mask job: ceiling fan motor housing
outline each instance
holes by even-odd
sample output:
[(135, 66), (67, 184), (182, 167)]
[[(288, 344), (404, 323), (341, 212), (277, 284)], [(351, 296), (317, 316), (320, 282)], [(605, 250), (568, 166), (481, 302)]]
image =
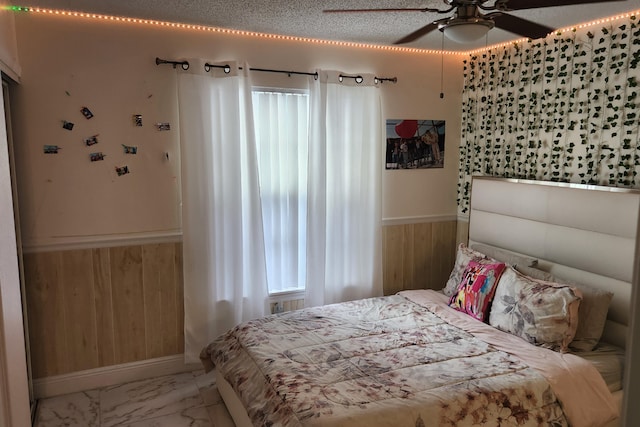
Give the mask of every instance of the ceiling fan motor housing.
[(459, 3), (456, 8), (456, 17), (460, 19), (478, 18), (482, 16), (479, 11), (478, 6), (474, 3)]

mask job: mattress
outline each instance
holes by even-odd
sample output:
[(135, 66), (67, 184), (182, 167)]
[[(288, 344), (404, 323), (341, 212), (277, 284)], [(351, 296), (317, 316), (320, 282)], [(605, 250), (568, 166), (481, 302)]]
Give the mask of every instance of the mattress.
[[(241, 402), (254, 425), (365, 425), (370, 426), (403, 423), (414, 425), (471, 425), (479, 421), (523, 425), (538, 425), (541, 420), (558, 425), (590, 425), (603, 424), (617, 416), (617, 409), (609, 391), (595, 369), (583, 359), (538, 348), (453, 310), (440, 301), (424, 300), (430, 291), (424, 291), (301, 310), (251, 321), (240, 325), (205, 348), (201, 356), (207, 369), (215, 368)], [(502, 336), (495, 342), (483, 335), (495, 332)], [(465, 322), (470, 320), (472, 332), (465, 330)], [(549, 366), (540, 367), (541, 359)], [(518, 350), (529, 354), (520, 356)]]

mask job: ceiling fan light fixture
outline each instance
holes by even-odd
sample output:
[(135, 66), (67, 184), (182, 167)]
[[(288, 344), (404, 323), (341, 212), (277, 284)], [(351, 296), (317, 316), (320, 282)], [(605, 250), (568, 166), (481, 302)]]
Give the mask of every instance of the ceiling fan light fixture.
[(458, 43), (467, 43), (475, 41), (485, 36), (495, 25), (493, 20), (484, 18), (471, 18), (467, 19), (455, 18), (442, 23), (438, 25), (438, 29), (443, 32), (447, 38)]

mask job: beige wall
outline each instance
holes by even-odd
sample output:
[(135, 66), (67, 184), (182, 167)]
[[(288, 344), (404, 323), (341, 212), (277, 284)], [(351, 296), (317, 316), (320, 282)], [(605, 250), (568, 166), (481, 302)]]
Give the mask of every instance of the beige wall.
[[(201, 57), (214, 61), (243, 60), (256, 67), (310, 71), (316, 68), (338, 69), (347, 72), (369, 72), (398, 78), (398, 84), (385, 83), (381, 87), (384, 116), (388, 118), (445, 119), (447, 126), (445, 168), (437, 170), (386, 171), (383, 178), (383, 218), (455, 215), (456, 208), (457, 150), (460, 134), (461, 56), (445, 56), (445, 99), (440, 99), (440, 56), (321, 45), (218, 34), (76, 18), (21, 14), (16, 16), (17, 37), (22, 69), (22, 82), (16, 94), (16, 131), (19, 184), (22, 208), (23, 240), (27, 247), (76, 241), (81, 237), (144, 232), (150, 233), (180, 230), (180, 220), (178, 122), (175, 87), (175, 73), (170, 66), (155, 66), (155, 56), (170, 59)], [(304, 78), (253, 72), (254, 83), (258, 85), (304, 86)], [(58, 155), (43, 155), (43, 144), (60, 145), (62, 149)], [(94, 151), (103, 151), (107, 156), (105, 161), (91, 163), (87, 155)], [(137, 145), (140, 151), (136, 156), (124, 155), (121, 144)], [(158, 132), (152, 127), (155, 122), (171, 122), (171, 132)], [(117, 178), (114, 167), (123, 164), (130, 166), (131, 174)], [(143, 114), (144, 127), (138, 129), (132, 125), (132, 114)], [(90, 121), (83, 118), (79, 111), (85, 105), (96, 114)], [(97, 146), (85, 147), (83, 139), (99, 133)], [(62, 119), (75, 123), (73, 131), (61, 129)], [(163, 159), (164, 151), (170, 154), (169, 163)]]
[[(16, 16), (16, 30), (22, 69), (21, 84), (15, 92), (15, 135), (23, 239), (28, 251), (25, 260), (34, 373), (37, 378), (182, 352), (182, 326), (169, 344), (161, 342), (167, 325), (153, 321), (167, 302), (162, 295), (176, 296), (162, 321), (181, 326), (181, 283), (178, 274), (163, 282), (146, 276), (156, 266), (168, 267), (168, 247), (146, 244), (145, 238), (180, 234), (179, 130), (175, 74), (170, 66), (155, 66), (155, 58), (175, 59), (201, 57), (213, 61), (238, 60), (255, 67), (311, 71), (317, 68), (336, 69), (349, 73), (370, 72), (382, 77), (398, 77), (398, 84), (381, 84), (384, 118), (443, 119), (447, 127), (444, 169), (383, 172), (383, 215), (385, 221), (385, 292), (425, 286), (434, 288), (451, 267), (455, 232), (457, 157), (460, 130), (461, 56), (444, 56), (444, 99), (440, 99), (440, 56), (282, 41), (75, 18), (22, 14)], [(304, 78), (252, 72), (256, 86), (305, 87)], [(106, 161), (92, 163), (87, 156), (96, 150), (106, 153)], [(43, 144), (60, 145), (60, 155), (44, 155)], [(121, 144), (139, 146), (137, 156), (124, 155)], [(152, 125), (158, 122), (171, 122), (171, 132), (158, 132)], [(127, 163), (132, 173), (118, 178), (114, 168)], [(83, 139), (99, 133), (97, 146), (85, 147)], [(79, 113), (82, 106), (90, 107), (95, 116), (88, 121)], [(143, 114), (143, 128), (132, 125), (132, 114)], [(71, 132), (62, 128), (62, 119), (76, 124)], [(121, 239), (129, 240), (112, 248), (103, 247)], [(375, 143), (384, 152), (383, 140)]]

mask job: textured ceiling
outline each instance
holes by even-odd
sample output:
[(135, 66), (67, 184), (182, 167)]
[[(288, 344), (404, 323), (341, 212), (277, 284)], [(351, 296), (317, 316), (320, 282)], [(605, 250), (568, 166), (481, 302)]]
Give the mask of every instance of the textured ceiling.
[[(17, 5), (141, 18), (285, 35), (299, 36), (322, 39), (358, 42), (383, 45), (389, 45), (434, 20), (449, 16), (430, 12), (323, 13), (323, 9), (352, 8), (419, 8), (428, 7), (447, 9), (444, 0), (348, 0), (341, 1), (285, 0), (57, 0), (24, 0)], [(575, 6), (552, 7), (515, 12), (511, 14), (554, 28), (562, 28), (604, 17), (640, 9), (640, 0), (624, 0)], [(440, 31), (435, 31), (405, 46), (427, 49), (441, 49), (443, 41)], [(522, 38), (517, 35), (495, 28), (489, 32), (488, 45)], [(445, 39), (444, 50), (468, 50), (486, 45), (484, 38), (476, 43), (461, 45)], [(491, 0), (485, 4), (493, 4)]]

